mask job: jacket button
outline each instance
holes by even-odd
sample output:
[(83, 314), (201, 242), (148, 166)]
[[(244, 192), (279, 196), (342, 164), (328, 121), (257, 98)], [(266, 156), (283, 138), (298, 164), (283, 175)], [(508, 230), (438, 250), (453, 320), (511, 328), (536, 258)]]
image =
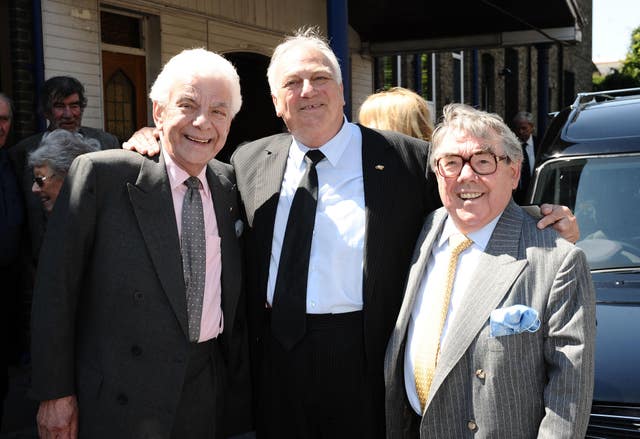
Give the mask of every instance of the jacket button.
[(475, 421), (473, 420), (469, 420), (467, 423), (467, 428), (472, 431), (478, 430), (477, 429), (477, 425)]
[(144, 293), (140, 291), (135, 291), (134, 294), (134, 298), (136, 302), (139, 302), (143, 300), (144, 298)]
[(131, 348), (131, 354), (135, 357), (137, 357), (141, 355), (142, 354), (142, 350), (139, 346), (135, 345), (134, 344)]
[(475, 375), (478, 379), (483, 380), (486, 378), (486, 375), (484, 370), (482, 369), (478, 369), (475, 371)]
[(128, 402), (128, 398), (125, 394), (121, 393), (119, 394), (118, 394), (116, 398), (117, 402), (121, 405), (126, 405)]

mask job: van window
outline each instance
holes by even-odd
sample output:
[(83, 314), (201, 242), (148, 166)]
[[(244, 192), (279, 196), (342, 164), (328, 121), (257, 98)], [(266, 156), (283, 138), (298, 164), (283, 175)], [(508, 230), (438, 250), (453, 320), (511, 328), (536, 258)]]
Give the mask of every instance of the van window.
[(640, 155), (627, 155), (623, 156), (596, 157), (573, 159), (561, 159), (544, 164), (541, 168), (533, 203), (538, 204), (546, 202), (566, 205), (573, 210), (577, 218), (581, 233), (581, 240), (576, 244), (585, 251), (591, 269), (602, 269), (636, 267), (640, 264)]

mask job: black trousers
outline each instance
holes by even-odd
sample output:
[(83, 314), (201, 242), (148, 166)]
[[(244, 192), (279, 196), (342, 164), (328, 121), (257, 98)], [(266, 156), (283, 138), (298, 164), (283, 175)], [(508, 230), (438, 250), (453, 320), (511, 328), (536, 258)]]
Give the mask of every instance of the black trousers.
[(172, 439), (211, 439), (221, 437), (220, 425), (222, 421), (223, 395), (224, 366), (217, 339), (213, 339), (206, 342), (191, 344), (184, 385), (174, 422), (171, 435)]
[(362, 311), (331, 315), (307, 315), (307, 330), (304, 339), (290, 351), (285, 350), (271, 335), (269, 317), (264, 330), (263, 348), (258, 398), (257, 433), (258, 438), (310, 438), (314, 439), (369, 438), (373, 412), (367, 379), (364, 349)]

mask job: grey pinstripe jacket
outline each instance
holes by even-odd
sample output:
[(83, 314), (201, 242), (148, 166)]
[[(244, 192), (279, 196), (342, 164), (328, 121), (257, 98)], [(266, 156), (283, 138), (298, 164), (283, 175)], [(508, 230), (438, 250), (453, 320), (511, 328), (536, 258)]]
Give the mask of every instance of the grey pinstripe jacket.
[[(441, 232), (447, 213), (442, 207), (427, 218), (417, 243), (399, 317), (387, 348), (385, 369), (387, 438), (419, 437), (424, 438), (584, 438), (588, 421), (593, 388), (595, 325), (595, 295), (587, 263), (582, 251), (560, 238), (551, 230), (538, 230), (533, 219), (511, 201), (500, 219), (471, 282), (455, 321), (450, 323), (447, 345), (441, 354), (424, 415), (420, 419), (410, 407), (406, 396), (403, 374), (404, 352), (407, 328), (416, 293), (428, 262), (433, 244)], [(522, 303), (537, 310), (542, 324), (538, 332), (489, 338), (489, 316), (492, 310)]]

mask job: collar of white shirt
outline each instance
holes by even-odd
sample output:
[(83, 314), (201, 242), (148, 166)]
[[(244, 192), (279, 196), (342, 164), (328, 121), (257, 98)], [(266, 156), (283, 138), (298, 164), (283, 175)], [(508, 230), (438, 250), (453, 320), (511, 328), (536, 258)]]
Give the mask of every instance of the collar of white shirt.
[[(476, 247), (482, 251), (484, 251), (499, 220), (502, 214), (501, 213), (489, 223), (477, 231), (469, 233), (466, 236), (471, 239)], [(450, 236), (459, 232), (450, 216), (448, 216), (446, 220), (440, 237), (437, 243), (437, 249), (448, 243)]]
[[(358, 129), (356, 125), (348, 122), (345, 117), (341, 128), (335, 136), (319, 148), (334, 168), (338, 163), (348, 145), (350, 144), (350, 140), (353, 135), (353, 130)], [(294, 136), (289, 153), (290, 158), (293, 160), (299, 170), (302, 166), (305, 154), (311, 149), (299, 141)]]

